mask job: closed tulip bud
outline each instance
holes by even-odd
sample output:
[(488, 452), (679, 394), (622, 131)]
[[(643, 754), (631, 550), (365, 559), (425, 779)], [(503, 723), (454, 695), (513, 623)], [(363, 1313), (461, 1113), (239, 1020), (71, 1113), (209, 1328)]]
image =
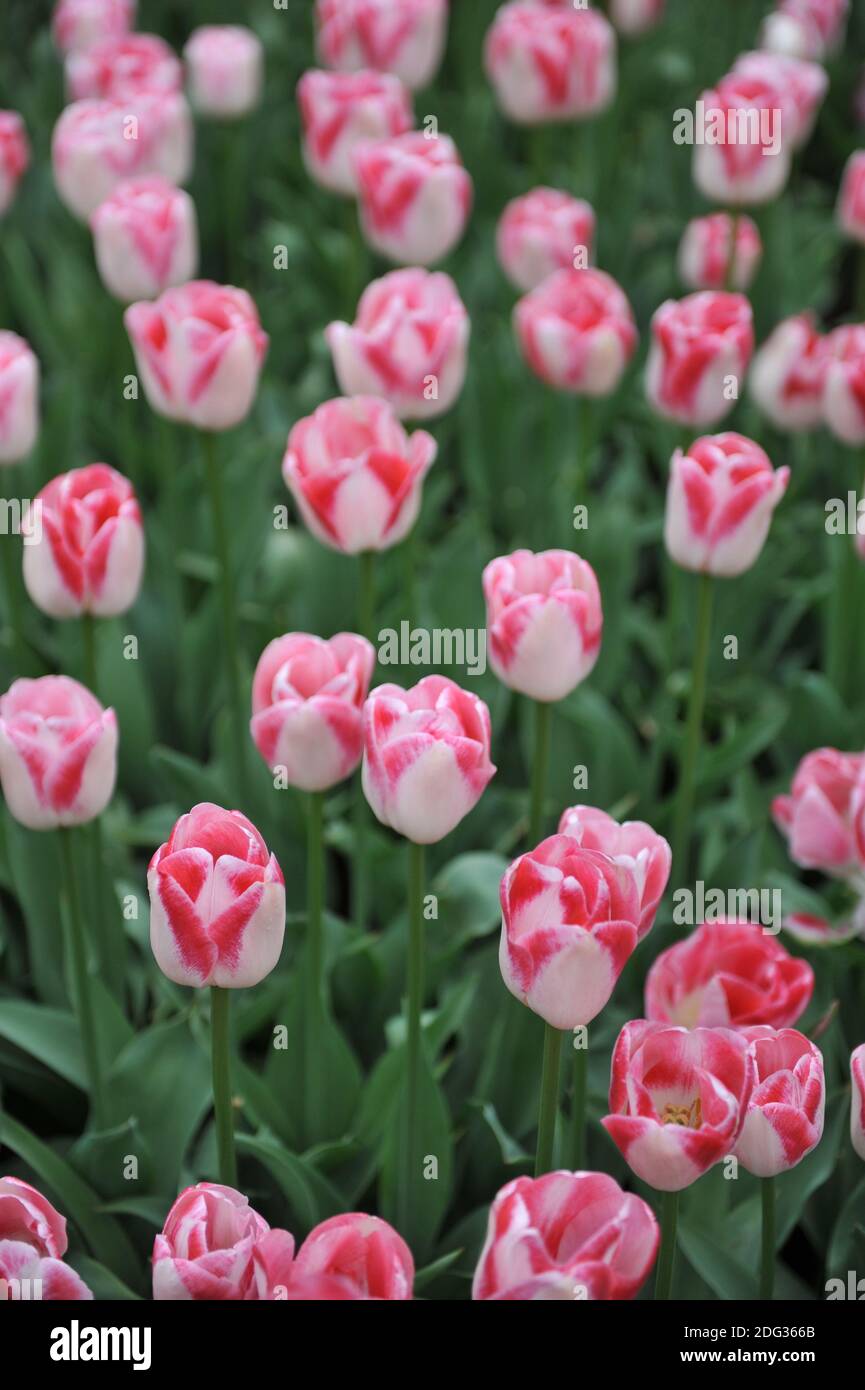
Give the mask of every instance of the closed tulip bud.
[(757, 403), (776, 428), (786, 431), (801, 431), (815, 429), (821, 421), (825, 371), (827, 362), (824, 339), (816, 329), (811, 314), (804, 313), (782, 320), (754, 355), (749, 378), (750, 390)]
[(844, 234), (861, 244), (865, 244), (865, 150), (860, 150), (851, 155), (845, 166), (839, 196), (836, 215), (839, 224)]
[(8, 330), (0, 330), (0, 465), (17, 463), (28, 455), (35, 445), (39, 424), (39, 364), (32, 350), (23, 338)]
[(151, 907), (150, 942), (156, 962), (165, 975), (175, 983), (199, 987), (243, 988), (259, 984), (277, 964), (281, 952), (285, 922), (285, 888), (281, 869), (256, 828), (239, 811), (228, 811), (211, 803), (201, 803), (177, 821), (167, 842), (155, 852), (147, 872)]
[(822, 1053), (810, 1040), (795, 1030), (760, 1026), (745, 1030), (743, 1035), (750, 1045), (756, 1068), (756, 1084), (748, 1105), (744, 1124), (735, 1148), (735, 1155), (747, 1171), (760, 1178), (773, 1177), (794, 1167), (816, 1147), (822, 1137), (825, 1105), (825, 1085)]
[(251, 734), (259, 752), (272, 771), (283, 767), (289, 784), (306, 791), (325, 791), (352, 774), (360, 762), (363, 747), (361, 714), (375, 662), (375, 651), (371, 643), (356, 634), (341, 633), (327, 641), (301, 633), (290, 633), (271, 642), (260, 656), (253, 681)]
[(789, 142), (792, 150), (796, 150), (806, 143), (812, 133), (818, 112), (828, 90), (829, 81), (826, 71), (820, 64), (761, 50), (743, 54), (735, 62), (733, 71), (743, 77), (767, 82), (777, 89), (783, 101), (782, 127), (784, 140)]
[(840, 326), (824, 338), (826, 359), (823, 381), (823, 418), (830, 431), (844, 443), (855, 446), (865, 443), (865, 323)]
[(70, 101), (94, 98), (122, 101), (131, 101), (143, 94), (181, 91), (183, 84), (183, 71), (181, 62), (169, 45), (157, 35), (134, 33), (104, 38), (82, 50), (70, 53), (66, 61), (66, 83)]
[(541, 702), (559, 701), (571, 693), (591, 672), (599, 654), (603, 623), (600, 592), (593, 567), (572, 552), (553, 550), (537, 553), (523, 549), (490, 562), (483, 573), (491, 663), (496, 674), (506, 686)]
[(830, 922), (813, 914), (801, 912), (788, 914), (782, 921), (782, 929), (801, 945), (811, 948), (832, 948), (858, 937), (865, 935), (865, 910), (861, 902), (852, 918), (838, 923)]
[(609, 1001), (622, 969), (636, 947), (641, 914), (638, 884), (630, 868), (597, 851), (585, 849), (570, 836), (556, 834), (513, 862), (502, 879), (500, 895), (503, 915), (499, 959), (503, 981), (511, 993), (554, 1028), (568, 1030), (590, 1023)]
[(42, 1256), (60, 1258), (65, 1254), (68, 1244), (65, 1219), (38, 1190), (21, 1179), (7, 1176), (0, 1178), (0, 1241), (24, 1242)]
[(136, 0), (57, 0), (52, 14), (52, 35), (56, 46), (64, 54), (85, 49), (104, 39), (122, 37), (133, 28), (136, 10)]
[(374, 397), (352, 397), (330, 400), (292, 428), (283, 465), (283, 476), (311, 533), (326, 545), (347, 554), (388, 549), (406, 537), (418, 518), (425, 475), (436, 458), (437, 444), (424, 430), (408, 435), (387, 403)]
[(124, 318), (147, 399), (156, 413), (210, 431), (228, 430), (242, 421), (251, 410), (268, 344), (268, 335), (262, 330), (254, 301), (244, 290), (207, 281), (193, 281), (165, 291), (154, 303), (138, 302), (127, 308)]
[(838, 49), (843, 37), (850, 0), (779, 0), (774, 9), (765, 19), (760, 36), (760, 47), (792, 57), (821, 61)]
[(427, 266), (447, 256), (463, 235), (472, 205), (473, 182), (462, 164), (455, 143), (444, 134), (431, 137), (422, 132), (411, 132), (388, 139), (362, 143), (356, 150), (354, 160), (361, 225), (366, 240), (375, 251), (397, 264)]
[(194, 276), (198, 265), (198, 233), (195, 206), (188, 194), (159, 176), (124, 182), (93, 214), (90, 220), (97, 266), (104, 285), (112, 295), (123, 302), (155, 298), (167, 288), (185, 283)]
[(346, 396), (376, 395), (385, 399), (401, 419), (425, 420), (440, 416), (454, 405), (465, 383), (470, 326), (468, 315), (451, 278), (443, 273), (431, 274), (419, 268), (394, 271), (369, 285), (361, 297), (354, 325), (336, 321), (325, 330), (340, 388)]
[(369, 69), (394, 74), (412, 90), (427, 86), (435, 76), (443, 56), (447, 34), (448, 0), (316, 0), (315, 16), (318, 54), (325, 66), (342, 71)]
[(303, 154), (306, 167), (317, 183), (336, 193), (352, 196), (358, 192), (354, 158), (361, 142), (397, 136), (411, 129), (414, 117), (411, 96), (400, 80), (392, 75), (373, 72), (339, 73), (313, 70), (305, 73), (297, 85), (297, 95), (303, 127)]
[(295, 1275), (301, 1281), (326, 1277), (350, 1281), (360, 1298), (393, 1301), (411, 1300), (413, 1292), (414, 1264), (408, 1245), (385, 1220), (361, 1213), (348, 1213), (331, 1217), (314, 1228), (299, 1249), (294, 1266)]
[(520, 349), (533, 372), (549, 385), (574, 394), (595, 397), (607, 396), (615, 390), (636, 347), (638, 335), (628, 298), (612, 277), (598, 269), (558, 270), (518, 302), (514, 311), (514, 326)]
[(718, 424), (733, 409), (753, 352), (754, 342), (752, 309), (748, 301), (742, 294), (702, 291), (677, 301), (668, 300), (656, 310), (651, 323), (652, 340), (646, 370), (646, 389), (650, 402), (659, 413), (683, 425), (699, 428)]
[(769, 202), (781, 193), (789, 177), (794, 140), (784, 126), (785, 96), (775, 83), (766, 77), (746, 76), (734, 71), (723, 78), (714, 89), (704, 92), (700, 98), (707, 120), (706, 138), (694, 142), (693, 177), (698, 188), (709, 200), (731, 206), (745, 206)]
[(498, 225), (497, 238), (498, 259), (509, 280), (520, 290), (527, 292), (536, 288), (555, 271), (574, 268), (581, 257), (586, 264), (592, 259), (595, 231), (595, 213), (587, 202), (551, 188), (540, 187), (508, 203)]
[(610, 16), (616, 28), (621, 34), (631, 37), (643, 34), (660, 22), (664, 14), (665, 0), (611, 0)]
[(844, 879), (861, 877), (865, 852), (865, 828), (860, 828), (863, 791), (865, 787), (865, 754), (845, 753), (828, 747), (815, 750), (802, 759), (793, 778), (790, 795), (777, 796), (772, 803), (772, 814), (776, 825), (787, 840), (790, 857), (800, 867), (817, 870)]
[(473, 808), (496, 770), (490, 760), (491, 734), (489, 712), (485, 703), (444, 676), (430, 675), (408, 690), (389, 683), (378, 687), (370, 694), (363, 711), (364, 734), (363, 791), (378, 820), (417, 844), (435, 844), (456, 827)]
[(263, 80), (263, 48), (260, 40), (250, 28), (237, 25), (205, 25), (193, 31), (183, 50), (188, 76), (190, 98), (196, 110), (203, 115), (220, 118), (233, 118), (245, 115), (260, 105)]
[(23, 1301), (37, 1298), (41, 1301), (92, 1301), (93, 1294), (80, 1277), (70, 1266), (57, 1259), (43, 1256), (27, 1241), (8, 1240), (0, 1238), (0, 1290), (3, 1301)]
[(859, 1157), (865, 1160), (865, 1044), (861, 1044), (852, 1052), (850, 1062), (852, 1087), (851, 1104), (850, 1129), (852, 1144)]
[(762, 255), (762, 242), (756, 224), (749, 218), (743, 215), (734, 220), (728, 213), (717, 213), (694, 219), (687, 224), (679, 246), (678, 259), (679, 277), (688, 288), (695, 290), (722, 290), (725, 286), (730, 256), (731, 237), (735, 226), (735, 249), (733, 255), (731, 287), (739, 291), (747, 290), (755, 277)]
[(565, 810), (560, 819), (558, 833), (573, 838), (583, 848), (602, 852), (633, 874), (640, 897), (640, 915), (638, 938), (642, 939), (653, 925), (658, 905), (665, 891), (670, 872), (672, 855), (668, 842), (645, 822), (628, 820), (620, 824), (602, 810), (590, 806), (576, 805)]
[(756, 922), (717, 922), (703, 924), (685, 939), (658, 955), (648, 974), (645, 989), (645, 1013), (652, 1022), (704, 1029), (723, 1028), (742, 1029), (757, 1025), (786, 1028), (795, 1024), (810, 1002), (814, 986), (814, 973), (808, 962), (792, 956)]
[(141, 514), (132, 485), (125, 477), (105, 464), (96, 463), (58, 476), (42, 489), (32, 505), (42, 514), (38, 531), (26, 517), (23, 528), (31, 539), (23, 548), (23, 577), (28, 594), (36, 606), (53, 618), (74, 618), (86, 613), (99, 617), (112, 617), (127, 611), (136, 600), (142, 580), (145, 546)]
[(487, 34), (484, 51), (485, 68), (503, 113), (514, 122), (529, 124), (589, 117), (607, 108), (614, 96), (616, 87), (616, 49), (615, 30), (598, 10), (565, 6), (543, 6), (518, 0), (500, 7)]
[(0, 113), (0, 218), (4, 215), (12, 204), (21, 178), (30, 162), (30, 148), (23, 120), (17, 112), (3, 109)]
[(113, 709), (105, 710), (87, 688), (66, 676), (46, 676), (35, 680), (19, 678), (0, 699), (0, 782), (11, 815), (30, 830), (46, 830), (87, 823), (102, 813), (112, 796), (116, 777), (117, 747), (117, 723)]
[(756, 1078), (754, 1057), (744, 1036), (720, 1027), (688, 1029), (638, 1019), (624, 1025), (613, 1051), (609, 1100), (610, 1114), (601, 1121), (635, 1175), (661, 1192), (683, 1190), (732, 1151), (742, 1129)]
[[(288, 1232), (271, 1231), (266, 1221), (250, 1206), (247, 1198), (231, 1187), (204, 1182), (184, 1190), (171, 1207), (161, 1233), (156, 1236), (152, 1255), (153, 1297), (156, 1301), (245, 1301), (261, 1299), (256, 1280), (255, 1252), (263, 1242), (275, 1236), (281, 1243), (284, 1264), (290, 1265), (293, 1242)], [(270, 1239), (272, 1259), (274, 1241)]]
[(671, 462), (664, 526), (665, 545), (672, 560), (685, 569), (724, 578), (736, 577), (752, 567), (759, 557), (767, 537), (774, 510), (784, 495), (789, 481), (789, 468), (774, 469), (764, 450), (750, 440), (732, 431), (718, 435), (701, 437), (684, 452), (677, 450)]
[(555, 1171), (534, 1179), (522, 1175), (499, 1190), (490, 1210), (485, 1243), (474, 1276), (472, 1295), (473, 1300), (530, 1301), (563, 1299), (626, 1300), (635, 1297), (655, 1262), (659, 1240), (659, 1227), (650, 1207), (639, 1197), (624, 1192), (613, 1178), (603, 1173)]
[(84, 221), (126, 180), (156, 174), (175, 184), (183, 183), (191, 170), (193, 135), (190, 113), (184, 96), (180, 92), (140, 93), (133, 101), (88, 99), (66, 106), (54, 128), (52, 139), (52, 165), (58, 196), (75, 216)]

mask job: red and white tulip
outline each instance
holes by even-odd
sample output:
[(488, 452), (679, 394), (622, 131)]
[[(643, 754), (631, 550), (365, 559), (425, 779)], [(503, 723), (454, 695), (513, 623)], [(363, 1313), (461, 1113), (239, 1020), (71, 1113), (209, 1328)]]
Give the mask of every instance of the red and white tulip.
[(767, 82), (777, 88), (783, 99), (783, 138), (789, 141), (792, 149), (797, 151), (810, 137), (820, 108), (828, 90), (829, 82), (826, 71), (820, 64), (761, 50), (743, 53), (735, 62), (733, 71), (743, 77)]
[(825, 372), (827, 360), (824, 339), (817, 329), (811, 314), (802, 313), (783, 320), (755, 353), (749, 376), (749, 386), (754, 399), (776, 428), (786, 431), (801, 431), (815, 429), (821, 421)]
[(787, 100), (774, 75), (746, 75), (734, 70), (701, 96), (704, 111), (719, 128), (718, 133), (712, 125), (694, 145), (693, 178), (700, 192), (711, 201), (734, 207), (762, 204), (771, 201), (781, 193), (789, 177), (794, 140), (783, 120)]
[(52, 35), (57, 48), (64, 54), (74, 51), (83, 50), (104, 39), (122, 37), (132, 29), (136, 12), (136, 0), (57, 0), (52, 14)]
[(7, 212), (15, 197), (20, 179), (30, 163), (30, 147), (23, 119), (16, 111), (4, 110), (0, 112), (0, 219)]
[(730, 288), (746, 292), (754, 279), (762, 257), (762, 241), (756, 225), (749, 217), (742, 215), (735, 219), (728, 213), (716, 213), (690, 220), (685, 229), (678, 250), (678, 270), (681, 281), (691, 290), (720, 290), (725, 289), (731, 250), (731, 240), (735, 226), (735, 242)]
[(865, 1160), (865, 1042), (856, 1048), (851, 1055), (850, 1064), (852, 1089), (851, 1100), (850, 1131), (852, 1144), (859, 1157)]
[(316, 0), (317, 50), (322, 62), (328, 67), (343, 71), (370, 69), (393, 74), (412, 90), (427, 86), (435, 76), (443, 56), (447, 36), (448, 0)]
[(303, 129), (303, 158), (311, 176), (322, 186), (339, 194), (353, 196), (357, 193), (355, 155), (360, 144), (400, 135), (412, 129), (414, 117), (411, 96), (400, 80), (390, 74), (368, 71), (345, 73), (311, 70), (303, 75), (296, 88)]
[(52, 138), (52, 164), (57, 193), (67, 208), (78, 218), (86, 221), (124, 180), (157, 174), (175, 184), (184, 183), (192, 168), (193, 130), (189, 108), (183, 95), (177, 92), (139, 94), (134, 101), (94, 99), (78, 101), (65, 108), (55, 126)]
[(756, 1066), (756, 1083), (749, 1102), (744, 1123), (735, 1148), (735, 1155), (747, 1171), (760, 1178), (773, 1177), (794, 1167), (816, 1147), (822, 1137), (825, 1107), (825, 1082), (822, 1053), (807, 1037), (793, 1029), (776, 1030), (766, 1025), (745, 1029), (743, 1035), (750, 1045)]
[[(250, 1206), (247, 1198), (232, 1188), (213, 1183), (204, 1182), (184, 1190), (171, 1207), (162, 1231), (155, 1239), (152, 1258), (153, 1299), (157, 1301), (244, 1301), (260, 1299), (255, 1252), (270, 1237), (271, 1247), (278, 1241), (283, 1265), (290, 1270), (294, 1241), (288, 1232), (270, 1230), (267, 1222)], [(271, 1248), (269, 1261), (272, 1265), (276, 1251)]]
[(18, 335), (8, 330), (0, 330), (0, 465), (17, 463), (26, 457), (34, 447), (39, 430), (39, 363), (28, 343)]
[(749, 301), (741, 294), (701, 290), (678, 301), (668, 300), (657, 309), (651, 321), (652, 340), (646, 370), (646, 389), (650, 402), (659, 413), (681, 424), (697, 428), (715, 425), (733, 408), (744, 380), (754, 347), (753, 316)]
[(520, 291), (527, 292), (536, 288), (555, 271), (574, 268), (580, 257), (587, 264), (592, 260), (595, 231), (595, 214), (590, 204), (563, 191), (545, 187), (538, 187), (508, 203), (499, 222), (497, 232), (497, 251), (499, 262), (508, 278)]
[(845, 235), (861, 244), (865, 244), (865, 149), (852, 153), (845, 166), (837, 206), (837, 219), (842, 231)]
[(414, 1263), (410, 1249), (394, 1228), (378, 1217), (353, 1212), (335, 1216), (317, 1225), (298, 1250), (294, 1265), (294, 1278), (302, 1285), (307, 1281), (331, 1278), (351, 1283), (356, 1297), (368, 1300), (409, 1301), (413, 1297)]
[(195, 109), (202, 115), (224, 119), (236, 118), (247, 114), (260, 104), (263, 84), (263, 46), (257, 35), (244, 25), (206, 25), (194, 30), (184, 47), (183, 54), (188, 76), (190, 98)]
[(119, 101), (133, 101), (141, 95), (180, 92), (183, 86), (183, 69), (179, 58), (163, 39), (153, 34), (131, 33), (101, 39), (93, 44), (69, 54), (65, 66), (66, 83), (70, 102), (85, 99), (105, 99)]
[(625, 293), (611, 276), (598, 269), (558, 270), (518, 302), (514, 310), (514, 326), (519, 346), (532, 371), (550, 386), (575, 394), (596, 397), (608, 396), (615, 390), (636, 347), (638, 335), (632, 311)]
[(198, 268), (198, 230), (195, 206), (189, 195), (159, 175), (123, 182), (92, 214), (90, 221), (97, 267), (108, 292), (124, 303), (155, 298), (169, 287), (180, 285), (193, 278)]
[(766, 17), (760, 35), (761, 47), (774, 52), (796, 57), (822, 61), (836, 51), (842, 42), (850, 0), (778, 0), (774, 10)]
[(557, 834), (572, 837), (583, 848), (604, 853), (631, 872), (635, 879), (640, 897), (640, 916), (638, 936), (641, 940), (651, 928), (670, 875), (672, 855), (669, 843), (649, 825), (641, 821), (618, 822), (602, 810), (591, 806), (575, 805), (562, 812)]
[(431, 136), (424, 132), (410, 132), (390, 138), (360, 143), (355, 152), (354, 161), (360, 220), (364, 236), (373, 250), (398, 265), (428, 266), (446, 257), (461, 239), (471, 210), (474, 186), (452, 139), (442, 134)]
[(824, 338), (825, 364), (823, 383), (823, 420), (833, 434), (844, 443), (855, 447), (865, 443), (865, 322), (840, 326)]
[(484, 64), (502, 112), (513, 121), (528, 124), (585, 118), (603, 111), (614, 98), (617, 78), (615, 30), (598, 10), (571, 6), (546, 6), (519, 0), (500, 6), (485, 39)]
[(865, 862), (865, 755), (858, 753), (844, 753), (829, 747), (813, 750), (802, 759), (793, 778), (790, 794), (777, 796), (772, 803), (772, 814), (776, 825), (787, 840), (790, 858), (802, 868), (813, 869), (844, 879), (861, 879)]

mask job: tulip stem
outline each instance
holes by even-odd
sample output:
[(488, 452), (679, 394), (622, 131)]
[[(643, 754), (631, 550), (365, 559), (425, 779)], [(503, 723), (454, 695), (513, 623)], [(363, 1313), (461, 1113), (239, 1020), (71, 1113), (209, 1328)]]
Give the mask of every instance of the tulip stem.
[[(23, 630), (18, 571), (20, 564), (18, 548), (11, 530), (6, 536), (0, 538), (0, 545), (5, 593), (6, 617), (12, 641), (13, 654), (16, 666), (16, 676), (24, 675), (28, 668), (27, 650), (23, 636)], [(12, 465), (5, 465), (6, 496), (14, 496), (17, 491), (18, 469)]]
[[(354, 925), (360, 931), (366, 931), (367, 897), (366, 850), (366, 830), (368, 819), (367, 805), (363, 792), (361, 778), (359, 772), (356, 779), (353, 816), (354, 826), (354, 841), (352, 885), (353, 893), (352, 900)], [(359, 575), (358, 618), (358, 630), (361, 635), (374, 642), (375, 612), (375, 551), (363, 551), (358, 555)]]
[(729, 212), (731, 236), (725, 269), (723, 285), (723, 291), (728, 292), (733, 291), (736, 257), (736, 246), (740, 221), (740, 214), (738, 210)]
[(233, 1187), (237, 1186), (237, 1172), (232, 1103), (230, 1063), (230, 993), (227, 989), (211, 986), (211, 999), (212, 1086), (214, 1105), (214, 1116), (217, 1142), (219, 1179), (222, 1184)]
[(73, 834), (70, 828), (62, 826), (58, 830), (62, 856), (69, 929), (68, 936), (69, 964), (91, 1104), (91, 1111), (95, 1126), (98, 1130), (103, 1128), (105, 1120), (103, 1081), (92, 994), (88, 947), (78, 891)]
[(529, 847), (534, 848), (542, 838), (544, 818), (544, 806), (550, 749), (551, 705), (537, 700), (534, 704), (535, 712), (534, 747), (531, 777), (529, 823)]
[(654, 1300), (659, 1301), (669, 1300), (672, 1288), (676, 1249), (679, 1200), (679, 1192), (664, 1192), (662, 1198), (661, 1221), (662, 1240), (657, 1268)]
[(688, 866), (687, 862), (694, 800), (696, 770), (701, 741), (712, 620), (713, 582), (711, 575), (703, 573), (699, 579), (697, 629), (692, 668), (691, 688), (685, 737), (682, 750), (673, 839), (673, 863), (679, 875), (680, 882), (687, 878)]
[(572, 1098), (571, 1105), (570, 1164), (573, 1171), (581, 1171), (585, 1161), (585, 1117), (587, 1093), (587, 1073), (588, 1047), (575, 1047), (574, 1052)]
[(323, 882), (324, 878), (323, 815), (323, 794), (311, 792), (309, 799), (307, 858), (308, 890), (307, 953), (307, 978), (304, 1013), (305, 1073), (302, 1079), (305, 1115), (306, 1143), (310, 1145), (321, 1140), (321, 1104), (323, 1089), (321, 1045), (321, 1026), (324, 997)]
[(773, 1300), (775, 1268), (776, 1223), (775, 1214), (775, 1180), (771, 1177), (766, 1177), (761, 1180), (762, 1212), (761, 1268), (760, 1277), (760, 1299), (766, 1301)]
[(419, 1084), (422, 1040), (422, 1011), (424, 984), (424, 936), (423, 927), (424, 847), (408, 841), (409, 936), (408, 940), (407, 989), (405, 1126), (399, 1189), (399, 1227), (406, 1239), (410, 1239), (414, 1229), (413, 1214), (414, 1206), (413, 1195), (418, 1183)]
[(236, 596), (233, 590), (233, 576), (226, 514), (222, 471), (217, 456), (215, 435), (209, 431), (200, 431), (210, 497), (213, 527), (218, 566), (222, 622), (233, 732), (234, 780), (237, 794), (247, 799), (246, 758), (247, 723), (242, 703), (238, 639), (236, 619)]
[(552, 1170), (559, 1092), (559, 1073), (563, 1033), (547, 1023), (545, 1027), (542, 1078), (535, 1169), (535, 1176), (539, 1177)]

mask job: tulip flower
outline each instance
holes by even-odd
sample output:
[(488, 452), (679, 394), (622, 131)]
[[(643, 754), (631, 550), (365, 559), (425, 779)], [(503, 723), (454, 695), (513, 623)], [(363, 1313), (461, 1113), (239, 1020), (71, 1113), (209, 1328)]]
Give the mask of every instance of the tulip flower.
[(294, 1278), (301, 1281), (323, 1278), (335, 1278), (348, 1281), (362, 1299), (406, 1301), (413, 1297), (414, 1263), (411, 1252), (403, 1239), (385, 1220), (362, 1213), (348, 1213), (335, 1216), (317, 1225), (298, 1250), (294, 1265)]
[(434, 79), (443, 56), (447, 34), (448, 0), (316, 0), (315, 14), (317, 50), (324, 65), (342, 71), (375, 70), (396, 75), (410, 90), (425, 87)]
[(560, 818), (558, 834), (573, 838), (582, 848), (603, 853), (633, 874), (640, 897), (640, 915), (637, 940), (642, 940), (653, 925), (658, 906), (666, 888), (671, 868), (671, 853), (669, 843), (649, 825), (640, 821), (625, 821), (620, 824), (602, 810), (591, 806), (575, 805), (565, 810)]
[(759, 82), (767, 82), (778, 90), (784, 103), (782, 108), (783, 136), (795, 152), (810, 138), (821, 105), (828, 91), (829, 81), (824, 68), (817, 63), (761, 50), (743, 53), (735, 62), (733, 72), (746, 79), (751, 78)]
[(24, 1242), (44, 1256), (60, 1259), (67, 1249), (66, 1220), (37, 1189), (18, 1177), (0, 1177), (0, 1241)]
[(839, 194), (836, 214), (839, 225), (843, 233), (851, 239), (865, 246), (865, 151), (861, 150), (853, 153), (846, 163)]
[(507, 203), (498, 225), (497, 234), (497, 253), (500, 264), (511, 283), (524, 293), (535, 289), (555, 271), (573, 268), (581, 255), (587, 263), (592, 259), (595, 231), (595, 213), (588, 203), (556, 189), (540, 187)]
[(472, 1295), (473, 1300), (520, 1301), (575, 1299), (627, 1300), (634, 1297), (648, 1276), (656, 1256), (659, 1239), (658, 1224), (647, 1202), (623, 1191), (613, 1178), (603, 1173), (554, 1171), (535, 1179), (521, 1176), (500, 1189), (491, 1207), (485, 1243), (474, 1276)]
[(52, 35), (56, 46), (64, 54), (83, 50), (104, 39), (122, 37), (133, 28), (136, 10), (136, 0), (57, 0), (52, 14)]
[(725, 290), (729, 277), (729, 287), (738, 291), (746, 291), (755, 277), (762, 255), (762, 242), (756, 225), (748, 216), (733, 217), (726, 213), (717, 213), (694, 219), (687, 224), (679, 247), (678, 258), (679, 277), (690, 290)]
[[(290, 1267), (294, 1242), (288, 1231), (272, 1231), (266, 1221), (250, 1206), (247, 1198), (230, 1186), (204, 1182), (184, 1190), (171, 1207), (161, 1233), (156, 1236), (153, 1251), (153, 1298), (157, 1301), (238, 1301), (259, 1299), (255, 1252), (269, 1237), (278, 1240), (283, 1262)], [(271, 1239), (271, 1261), (274, 1252)]]
[(39, 364), (27, 341), (9, 330), (0, 330), (0, 466), (14, 464), (25, 458), (35, 446), (39, 423)]
[(93, 1295), (74, 1270), (61, 1261), (68, 1245), (65, 1219), (37, 1189), (21, 1179), (0, 1176), (0, 1300), (82, 1301), (92, 1299)]
[(842, 41), (850, 0), (780, 0), (765, 19), (760, 36), (760, 46), (773, 52), (796, 57), (821, 61), (836, 51)]
[(155, 298), (170, 287), (180, 285), (194, 277), (198, 263), (198, 230), (195, 206), (188, 194), (159, 176), (123, 182), (109, 198), (96, 209), (90, 220), (97, 266), (102, 281), (109, 293), (124, 303)]
[(411, 132), (384, 139), (361, 142), (353, 155), (361, 226), (365, 239), (373, 250), (399, 266), (428, 266), (446, 257), (463, 236), (472, 205), (473, 185), (453, 141), (445, 135)]
[(521, 351), (532, 370), (546, 383), (558, 389), (591, 397), (607, 396), (615, 390), (636, 347), (638, 334), (628, 299), (613, 278), (602, 271), (591, 269), (557, 271), (517, 303), (514, 313), (514, 325)]
[(865, 934), (865, 908), (861, 902), (856, 911), (850, 919), (836, 924), (813, 914), (802, 912), (791, 913), (782, 919), (782, 929), (802, 946), (824, 948), (839, 945)]
[(776, 797), (772, 804), (772, 814), (777, 828), (787, 838), (790, 856), (801, 868), (814, 869), (860, 885), (865, 868), (865, 754), (844, 753), (832, 748), (822, 748), (809, 753), (800, 763), (793, 778), (790, 794)]
[(833, 435), (844, 443), (855, 447), (865, 443), (865, 323), (843, 325), (827, 335), (824, 341), (826, 354), (823, 381), (823, 420)]
[(700, 428), (718, 423), (733, 407), (752, 355), (754, 343), (751, 306), (743, 295), (703, 290), (678, 301), (668, 300), (656, 310), (651, 323), (652, 340), (646, 370), (646, 389), (650, 402), (659, 413), (683, 425)]
[(851, 1141), (854, 1149), (859, 1157), (865, 1160), (865, 1044), (860, 1044), (851, 1055), (850, 1064), (852, 1088), (850, 1124)]
[(611, 0), (610, 17), (617, 30), (626, 37), (638, 37), (660, 22), (664, 14), (665, 0)]
[(775, 75), (746, 75), (734, 70), (701, 96), (702, 109), (720, 129), (710, 128), (705, 133), (713, 138), (694, 141), (693, 176), (698, 189), (710, 200), (733, 208), (770, 202), (781, 193), (789, 177), (794, 140), (784, 128), (783, 113), (787, 101)]
[(814, 989), (814, 973), (808, 962), (793, 956), (757, 923), (721, 921), (703, 924), (682, 941), (659, 954), (649, 971), (645, 987), (645, 1010), (649, 1021), (689, 1028), (711, 1028), (744, 1029), (761, 1024), (786, 1029), (796, 1023), (809, 1004)]
[(755, 353), (749, 379), (751, 393), (760, 408), (778, 430), (799, 432), (816, 428), (821, 420), (826, 358), (824, 339), (817, 330), (810, 313), (803, 313), (783, 320)]
[(376, 141), (404, 134), (413, 127), (412, 97), (399, 79), (388, 74), (365, 71), (354, 73), (335, 73), (312, 69), (303, 75), (297, 86), (297, 95), (303, 127), (303, 158), (310, 175), (323, 187), (345, 196), (355, 196), (358, 192), (355, 155), (361, 142)]
[(93, 98), (132, 102), (141, 95), (180, 92), (183, 86), (183, 70), (180, 60), (164, 40), (153, 34), (130, 33), (101, 39), (83, 49), (71, 52), (66, 59), (65, 70), (69, 101)]
[(231, 119), (246, 115), (260, 104), (263, 78), (263, 50), (261, 42), (251, 29), (238, 25), (205, 25), (194, 30), (184, 47), (183, 54), (187, 69), (191, 101), (197, 112), (208, 117)]
[(518, 0), (500, 7), (487, 34), (484, 51), (484, 65), (502, 112), (511, 120), (523, 124), (580, 119), (598, 114), (610, 105), (616, 92), (616, 32), (599, 10), (570, 6), (544, 6)]
[(4, 110), (0, 112), (0, 218), (7, 212), (13, 201), (21, 178), (30, 163), (30, 147), (22, 117), (16, 111)]

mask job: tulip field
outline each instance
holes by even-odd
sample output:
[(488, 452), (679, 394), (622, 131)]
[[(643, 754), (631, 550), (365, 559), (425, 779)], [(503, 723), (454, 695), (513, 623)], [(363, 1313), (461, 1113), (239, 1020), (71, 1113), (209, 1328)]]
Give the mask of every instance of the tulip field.
[[(865, 1299), (865, 160), (865, 7), (857, 0), (396, 0), (4, 0), (0, 111), (0, 1301), (125, 1302), (113, 1322), (142, 1323), (141, 1304), (171, 1301), (687, 1301), (687, 1327), (752, 1325), (751, 1302), (783, 1360), (807, 1360), (813, 1304)], [(93, 1340), (51, 1344), (53, 1360), (100, 1359), (97, 1328)]]

